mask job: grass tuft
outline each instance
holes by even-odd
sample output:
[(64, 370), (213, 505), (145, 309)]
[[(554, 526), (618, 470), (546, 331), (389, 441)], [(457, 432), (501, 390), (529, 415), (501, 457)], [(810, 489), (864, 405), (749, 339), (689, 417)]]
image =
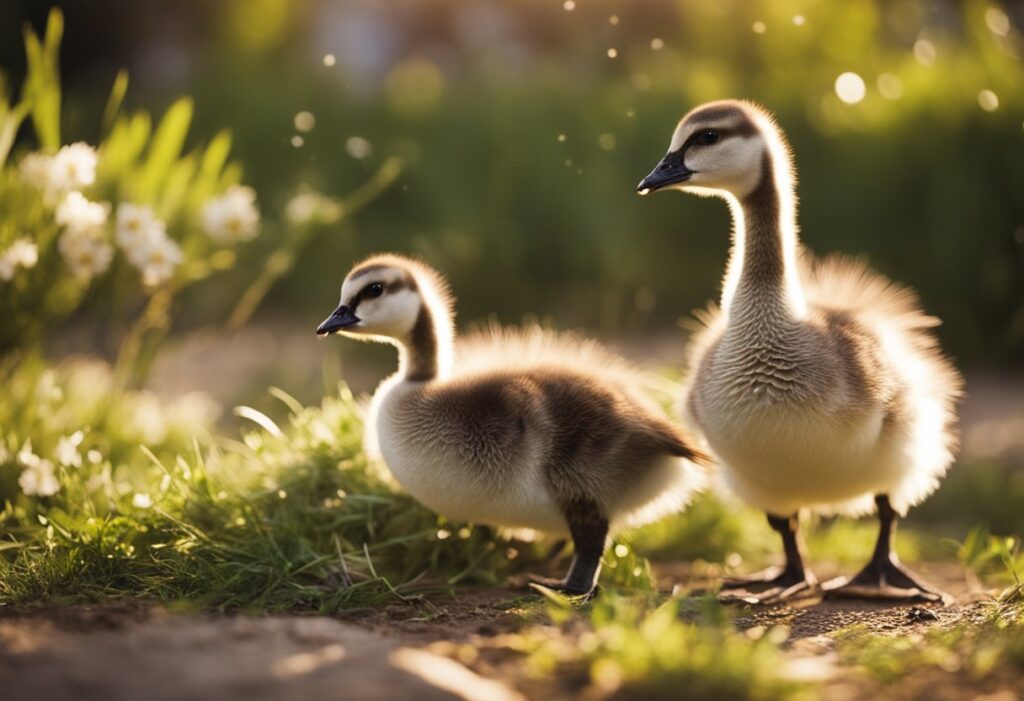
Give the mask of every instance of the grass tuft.
[(711, 599), (682, 600), (673, 598), (659, 605), (649, 597), (628, 597), (604, 592), (588, 607), (582, 608), (553, 599), (549, 604), (550, 617), (558, 626), (557, 632), (533, 627), (512, 638), (511, 645), (527, 656), (526, 665), (535, 677), (557, 680), (567, 686), (586, 686), (585, 697), (627, 699), (686, 699), (725, 701), (791, 701), (814, 698), (812, 688), (788, 675), (778, 644), (787, 637), (784, 629), (773, 629), (759, 636), (736, 632), (725, 609)]
[(192, 601), (206, 607), (335, 612), (351, 607), (370, 606), (468, 581), (498, 583), (512, 567), (532, 560), (534, 546), (516, 543), (517, 558), (509, 560), (509, 545), (488, 528), (449, 524), (397, 490), (383, 470), (363, 457), (361, 412), (345, 388), (336, 397), (327, 397), (319, 407), (303, 408), (289, 400), (287, 421), (274, 432), (266, 426), (244, 434), (242, 441), (221, 441), (203, 451), (196, 441), (186, 455), (147, 451), (131, 468), (131, 487), (126, 490), (113, 468), (69, 470), (61, 476), (61, 491), (49, 499), (8, 501), (0, 516), (0, 606), (24, 605), (55, 600), (95, 600), (126, 597)]

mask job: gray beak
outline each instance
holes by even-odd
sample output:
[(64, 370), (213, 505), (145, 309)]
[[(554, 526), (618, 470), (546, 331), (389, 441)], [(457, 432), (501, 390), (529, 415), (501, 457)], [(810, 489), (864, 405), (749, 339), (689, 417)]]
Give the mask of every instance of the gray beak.
[(347, 306), (342, 305), (333, 311), (331, 315), (318, 326), (316, 332), (317, 335), (326, 335), (339, 330), (353, 325), (361, 321)]
[(645, 177), (637, 186), (638, 194), (645, 195), (671, 185), (680, 183), (689, 179), (695, 172), (686, 167), (681, 149), (666, 155), (650, 174)]

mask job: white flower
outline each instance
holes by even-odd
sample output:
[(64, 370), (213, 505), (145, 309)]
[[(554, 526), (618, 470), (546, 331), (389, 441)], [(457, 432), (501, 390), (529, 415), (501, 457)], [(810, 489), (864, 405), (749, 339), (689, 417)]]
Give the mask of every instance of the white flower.
[(34, 267), (38, 260), (38, 248), (30, 239), (24, 237), (14, 241), (0, 257), (0, 280), (11, 280), (19, 267), (28, 269)]
[(142, 273), (144, 285), (154, 286), (170, 279), (183, 258), (180, 246), (167, 236), (165, 223), (158, 219), (150, 207), (125, 202), (118, 206), (115, 237), (130, 263)]
[(132, 504), (137, 508), (144, 509), (148, 509), (152, 507), (153, 503), (152, 499), (148, 493), (137, 493), (133, 495)]
[(83, 142), (79, 142), (61, 148), (53, 158), (49, 170), (49, 181), (50, 189), (60, 192), (65, 192), (79, 189), (92, 185), (95, 181), (97, 161), (97, 155), (95, 149)]
[(55, 220), (64, 230), (58, 242), (58, 250), (77, 278), (88, 280), (104, 272), (109, 266), (113, 256), (113, 248), (106, 242), (103, 229), (109, 215), (110, 207), (109, 203), (91, 202), (76, 190), (66, 193), (55, 211)]
[(26, 468), (21, 474), (18, 481), (23, 492), (30, 496), (49, 496), (54, 494), (61, 488), (54, 472), (53, 462), (43, 459)]
[(43, 193), (46, 204), (52, 206), (67, 192), (84, 188), (94, 184), (96, 176), (97, 156), (95, 149), (81, 141), (61, 148), (55, 155), (51, 156), (36, 152), (25, 156), (19, 165), (19, 170), (24, 181)]
[(252, 239), (257, 235), (260, 222), (260, 215), (256, 203), (256, 195), (253, 189), (248, 186), (232, 186), (221, 196), (208, 201), (204, 206), (202, 212), (202, 223), (207, 234), (218, 244), (227, 245)]
[(177, 266), (184, 260), (180, 247), (173, 241), (165, 236), (152, 241), (142, 251), (143, 256), (139, 266), (142, 273), (143, 283), (148, 286), (155, 286), (170, 279), (173, 275)]
[(101, 228), (79, 231), (67, 230), (61, 236), (58, 242), (58, 250), (72, 271), (75, 276), (83, 280), (89, 280), (107, 270), (113, 258), (113, 247), (104, 240)]
[(71, 191), (62, 199), (55, 212), (55, 220), (61, 226), (71, 231), (89, 231), (103, 226), (108, 218), (110, 207), (108, 203), (91, 202), (78, 191)]
[(82, 442), (84, 438), (84, 433), (80, 430), (69, 436), (60, 437), (54, 455), (57, 461), (62, 465), (70, 467), (80, 467), (82, 464), (82, 456), (78, 451), (78, 447)]
[(11, 255), (20, 266), (26, 268), (34, 267), (38, 260), (38, 249), (35, 243), (25, 236), (14, 241), (8, 249), (6, 255)]
[(19, 170), (24, 181), (30, 185), (41, 191), (46, 191), (50, 189), (50, 174), (53, 160), (50, 156), (37, 152), (26, 155), (19, 164)]
[(27, 467), (32, 467), (38, 465), (41, 458), (33, 453), (31, 439), (27, 439), (19, 451), (17, 455), (18, 462)]
[(154, 237), (166, 234), (165, 226), (163, 222), (157, 219), (151, 207), (124, 202), (118, 205), (116, 216), (115, 239), (118, 245), (128, 254), (138, 246), (147, 244)]

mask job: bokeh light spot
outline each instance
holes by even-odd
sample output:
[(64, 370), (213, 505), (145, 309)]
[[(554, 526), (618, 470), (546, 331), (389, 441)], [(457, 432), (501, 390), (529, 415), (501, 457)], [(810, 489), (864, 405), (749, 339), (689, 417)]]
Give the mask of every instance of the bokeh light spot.
[(314, 115), (308, 111), (301, 111), (295, 115), (293, 120), (296, 130), (303, 132), (310, 132), (315, 126), (316, 120)]
[(664, 40), (656, 37), (652, 39), (650, 45), (653, 50), (658, 51), (664, 48)]
[(758, 20), (753, 23), (752, 28), (753, 32), (757, 34), (764, 34), (767, 28), (765, 22)]
[(304, 144), (304, 138), (300, 135), (295, 135), (291, 137), (290, 143), (293, 147), (298, 148), (302, 147)]
[(903, 94), (903, 84), (899, 77), (891, 73), (882, 73), (877, 80), (877, 85), (879, 92), (883, 98), (890, 100), (897, 100), (901, 98)]
[(359, 160), (367, 158), (372, 152), (372, 145), (368, 140), (362, 137), (353, 135), (349, 137), (346, 141), (345, 145), (346, 151), (352, 158)]
[(560, 142), (565, 142), (567, 138), (566, 134), (562, 133), (558, 135), (557, 140)]
[(563, 5), (564, 10), (568, 12), (574, 10), (576, 6), (575, 0), (565, 0)]
[(615, 59), (618, 55), (618, 50), (615, 48), (609, 48), (607, 51), (607, 56), (611, 59)]
[(1003, 9), (999, 7), (993, 6), (985, 10), (985, 22), (990, 31), (999, 36), (1004, 37), (1009, 33), (1010, 27), (1010, 22), (1009, 18)]
[(845, 72), (838, 76), (835, 82), (835, 91), (840, 100), (848, 104), (853, 104), (861, 102), (864, 98), (866, 94), (866, 86), (864, 80), (857, 74), (853, 72)]
[(618, 16), (616, 15), (611, 15), (608, 20), (610, 25), (614, 26), (618, 25), (620, 20)]
[(998, 109), (999, 105), (999, 100), (997, 95), (991, 90), (985, 89), (980, 91), (977, 98), (980, 108), (987, 112), (992, 112)]
[(916, 60), (923, 65), (930, 66), (935, 62), (937, 54), (935, 46), (932, 42), (926, 39), (918, 39), (913, 46), (913, 52)]
[(802, 14), (798, 14), (793, 17), (793, 24), (796, 26), (803, 26), (805, 23), (805, 18)]
[(606, 151), (611, 151), (615, 149), (617, 142), (615, 136), (610, 133), (603, 133), (599, 136), (598, 143), (601, 148)]
[(323, 65), (327, 67), (333, 67), (336, 63), (336, 58), (334, 54), (329, 53), (324, 55), (323, 59)]

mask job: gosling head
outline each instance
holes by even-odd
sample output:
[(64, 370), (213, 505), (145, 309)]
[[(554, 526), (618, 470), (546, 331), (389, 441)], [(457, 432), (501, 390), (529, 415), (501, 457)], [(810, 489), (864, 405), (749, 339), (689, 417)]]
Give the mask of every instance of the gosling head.
[(757, 188), (766, 167), (771, 167), (772, 157), (782, 155), (782, 162), (789, 163), (785, 143), (770, 114), (752, 103), (738, 100), (724, 100), (704, 104), (692, 110), (680, 120), (673, 134), (668, 152), (654, 170), (640, 182), (637, 189), (642, 196), (663, 189), (676, 189), (701, 195), (717, 195), (730, 194), (741, 200)]
[[(357, 338), (406, 342), (426, 311), (432, 317), (447, 316), (447, 292), (443, 281), (430, 269), (416, 261), (393, 255), (377, 255), (355, 266), (347, 275), (342, 285), (339, 305), (317, 328), (316, 333), (320, 336), (338, 333)], [(431, 318), (431, 324), (436, 323), (442, 319)]]

